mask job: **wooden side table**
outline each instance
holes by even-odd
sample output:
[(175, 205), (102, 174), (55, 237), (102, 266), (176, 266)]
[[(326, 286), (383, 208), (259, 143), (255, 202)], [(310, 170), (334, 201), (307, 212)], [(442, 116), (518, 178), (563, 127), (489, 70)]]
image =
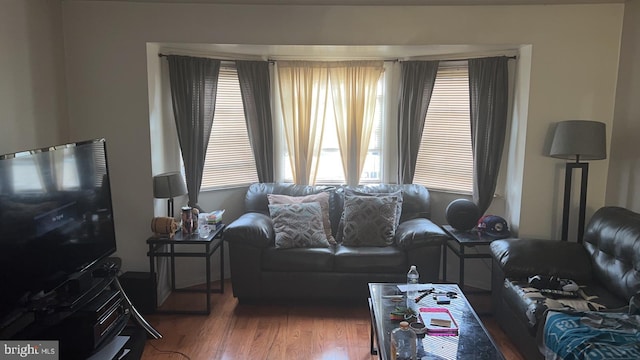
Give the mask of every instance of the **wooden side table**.
[[(165, 237), (151, 237), (146, 240), (149, 247), (148, 255), (150, 262), (150, 270), (151, 274), (155, 279), (155, 257), (170, 257), (171, 290), (178, 292), (194, 292), (206, 294), (206, 310), (156, 310), (156, 313), (175, 314), (197, 314), (206, 315), (210, 314), (211, 307), (210, 298), (210, 293), (224, 293), (224, 243), (222, 238), (222, 234), (225, 226), (221, 225), (214, 230), (206, 237), (200, 237), (197, 233), (188, 235), (181, 232), (176, 233), (173, 238)], [(206, 289), (177, 289), (175, 285), (175, 257), (199, 257), (205, 259), (205, 263)], [(211, 289), (211, 281), (210, 277), (211, 263), (211, 257), (218, 248), (220, 256), (220, 287), (216, 289)], [(203, 247), (200, 251), (176, 251), (175, 245), (190, 245)], [(168, 251), (164, 246), (168, 245)]]
[(443, 282), (447, 282), (446, 275), (447, 262), (446, 251), (447, 247), (451, 249), (459, 259), (459, 280), (458, 284), (462, 290), (464, 287), (464, 276), (465, 260), (468, 259), (491, 258), (492, 257), (490, 253), (476, 253), (470, 254), (465, 251), (465, 248), (472, 248), (477, 246), (488, 245), (493, 241), (499, 239), (498, 237), (493, 237), (474, 230), (465, 231), (456, 229), (449, 225), (443, 225), (442, 227), (452, 241), (446, 241), (446, 246), (443, 252)]

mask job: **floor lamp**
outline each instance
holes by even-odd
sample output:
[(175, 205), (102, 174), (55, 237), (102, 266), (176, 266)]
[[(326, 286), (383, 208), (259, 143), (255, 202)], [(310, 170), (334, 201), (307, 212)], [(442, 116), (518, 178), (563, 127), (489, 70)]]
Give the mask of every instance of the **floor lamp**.
[(568, 241), (569, 216), (573, 169), (581, 169), (580, 195), (578, 225), (578, 235), (577, 242), (582, 244), (585, 224), (586, 198), (587, 184), (589, 163), (580, 160), (600, 160), (606, 158), (606, 132), (604, 123), (595, 121), (577, 120), (570, 120), (557, 123), (549, 155), (552, 157), (576, 161), (566, 163), (562, 231), (562, 241)]
[(179, 196), (187, 194), (186, 185), (180, 172), (171, 172), (169, 173), (160, 174), (153, 177), (153, 186), (154, 198), (158, 198), (162, 199), (164, 198), (168, 199), (167, 210), (168, 217), (174, 218), (173, 203), (173, 197)]

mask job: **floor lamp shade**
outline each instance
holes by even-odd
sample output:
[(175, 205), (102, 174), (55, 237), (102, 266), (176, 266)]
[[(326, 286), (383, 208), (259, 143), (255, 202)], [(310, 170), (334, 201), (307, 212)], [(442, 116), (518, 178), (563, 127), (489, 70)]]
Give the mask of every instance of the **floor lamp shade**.
[(556, 127), (550, 151), (550, 156), (558, 158), (574, 160), (577, 162), (580, 160), (600, 160), (606, 158), (606, 139), (605, 124), (601, 122), (580, 120), (571, 120), (558, 123)]
[(164, 198), (168, 199), (168, 216), (173, 217), (173, 197), (179, 196), (187, 194), (186, 186), (182, 175), (178, 172), (171, 172), (157, 175), (153, 177), (153, 186), (154, 198)]
[(586, 205), (586, 194), (589, 164), (579, 160), (600, 160), (606, 158), (606, 128), (604, 123), (595, 121), (577, 120), (570, 120), (557, 123), (549, 154), (552, 157), (576, 161), (566, 163), (563, 215), (562, 230), (562, 240), (568, 241), (568, 232), (570, 201), (573, 169), (581, 169), (580, 195), (577, 242), (582, 242), (584, 232)]

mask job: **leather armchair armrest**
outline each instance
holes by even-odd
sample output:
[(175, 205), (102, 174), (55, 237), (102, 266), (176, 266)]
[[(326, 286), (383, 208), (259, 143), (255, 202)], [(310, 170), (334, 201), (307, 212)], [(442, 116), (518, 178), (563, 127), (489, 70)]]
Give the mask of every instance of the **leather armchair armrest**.
[(408, 250), (425, 246), (441, 246), (448, 237), (441, 228), (428, 219), (424, 218), (417, 218), (401, 222), (396, 230), (395, 240), (398, 247), (404, 250)]
[(524, 279), (534, 275), (548, 275), (571, 279), (577, 281), (589, 281), (592, 277), (592, 267), (590, 257), (582, 244), (553, 240), (531, 239), (504, 239), (493, 241), (490, 246), (492, 255), (494, 260), (508, 278), (519, 279)]
[(275, 235), (271, 218), (264, 214), (254, 212), (250, 212), (244, 214), (227, 226), (224, 232), (224, 240), (230, 242), (253, 246), (260, 248), (266, 248), (274, 243)]

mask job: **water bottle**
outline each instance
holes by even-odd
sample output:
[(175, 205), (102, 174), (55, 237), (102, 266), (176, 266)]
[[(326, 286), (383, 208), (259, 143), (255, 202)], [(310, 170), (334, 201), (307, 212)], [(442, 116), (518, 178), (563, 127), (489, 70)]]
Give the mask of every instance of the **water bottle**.
[(399, 328), (394, 329), (391, 333), (390, 349), (391, 359), (394, 360), (416, 360), (417, 348), (417, 337), (414, 331), (409, 328), (409, 323), (405, 321), (402, 321)]
[(407, 308), (412, 308), (415, 304), (415, 300), (418, 296), (418, 290), (417, 285), (415, 285), (419, 283), (419, 274), (415, 265), (411, 265), (410, 269), (407, 275)]

